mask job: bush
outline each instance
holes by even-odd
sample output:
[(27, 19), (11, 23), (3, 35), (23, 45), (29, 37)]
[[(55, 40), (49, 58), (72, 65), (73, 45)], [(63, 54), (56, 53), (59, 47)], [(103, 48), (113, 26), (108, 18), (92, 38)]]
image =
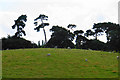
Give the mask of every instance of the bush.
[(24, 39), (24, 38), (10, 37), (8, 38), (2, 38), (2, 50), (10, 49), (14, 49), (27, 48), (37, 48), (37, 45), (34, 43), (30, 43), (32, 42)]

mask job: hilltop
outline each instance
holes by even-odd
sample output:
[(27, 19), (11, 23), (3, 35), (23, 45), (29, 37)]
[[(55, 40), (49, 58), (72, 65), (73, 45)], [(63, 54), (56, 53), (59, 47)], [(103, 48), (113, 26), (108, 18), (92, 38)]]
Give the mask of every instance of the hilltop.
[[(64, 49), (46, 48), (37, 48), (35, 49), (25, 49), (7, 50), (3, 50), (2, 55), (2, 60), (3, 70), (2, 77), (5, 78), (117, 78), (118, 76), (118, 61), (116, 55), (117, 57), (118, 53), (107, 52), (99, 51), (88, 50), (76, 49)], [(49, 52), (50, 56), (46, 56)], [(87, 62), (86, 60), (87, 58)]]

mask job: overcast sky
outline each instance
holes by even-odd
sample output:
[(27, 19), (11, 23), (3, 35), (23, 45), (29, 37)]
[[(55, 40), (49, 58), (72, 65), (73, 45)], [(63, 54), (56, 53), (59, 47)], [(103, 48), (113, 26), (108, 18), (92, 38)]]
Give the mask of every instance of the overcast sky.
[[(33, 41), (36, 43), (40, 40), (44, 40), (44, 36), (42, 28), (40, 32), (36, 32), (34, 29), (35, 27), (33, 23), (34, 23), (34, 19), (40, 15), (40, 14), (44, 14), (48, 16), (48, 23), (50, 23), (50, 25), (45, 28), (46, 30), (47, 35), (47, 39), (48, 41), (52, 33), (48, 30), (54, 25), (58, 25), (67, 28), (67, 25), (70, 24), (76, 24), (77, 26), (75, 30), (81, 30), (81, 29), (85, 31), (92, 28), (94, 23), (105, 22), (109, 22), (118, 23), (118, 1), (120, 0), (0, 0), (0, 38), (3, 37), (7, 37), (8, 34), (12, 36), (16, 31), (16, 29), (12, 29), (11, 27), (14, 23), (14, 19), (15, 21), (20, 15), (25, 14), (27, 15), (27, 19), (26, 26), (24, 29), (26, 32), (26, 36), (22, 36), (28, 40)], [(103, 35), (102, 37), (99, 37), (101, 41), (106, 41), (106, 39)]]

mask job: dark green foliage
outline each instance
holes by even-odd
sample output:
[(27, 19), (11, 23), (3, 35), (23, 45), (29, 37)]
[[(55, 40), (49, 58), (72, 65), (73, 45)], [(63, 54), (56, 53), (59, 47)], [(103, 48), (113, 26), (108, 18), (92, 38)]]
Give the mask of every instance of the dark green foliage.
[(85, 42), (86, 44), (87, 38), (81, 35), (85, 32), (82, 30), (76, 30), (75, 32), (74, 30), (74, 35), (76, 35), (76, 42), (75, 40), (76, 44), (76, 48), (82, 48), (82, 46)]
[(44, 15), (45, 14), (40, 14), (39, 17), (38, 17), (35, 19), (33, 20), (35, 21), (39, 19), (46, 20), (48, 20), (48, 16)]
[[(84, 34), (86, 37), (92, 36), (95, 37), (95, 39), (97, 40), (97, 37), (104, 34), (102, 34), (103, 31), (100, 29), (99, 28), (93, 28), (93, 30), (90, 29), (86, 31), (86, 33)], [(94, 30), (94, 31), (93, 31)]]
[(97, 37), (103, 34), (101, 33), (104, 32), (100, 29), (96, 29), (98, 28), (94, 29), (95, 30), (94, 34), (96, 41), (97, 39)]
[(65, 48), (69, 47), (73, 48), (74, 46), (74, 44), (72, 42), (74, 38), (74, 34), (72, 33), (68, 30), (62, 27), (56, 26), (54, 26), (49, 30), (53, 32), (50, 39), (46, 45), (46, 47), (53, 47), (57, 46), (59, 48)]
[(120, 51), (120, 26), (118, 27), (115, 28), (117, 29), (111, 30), (108, 32), (109, 36), (109, 42), (107, 43), (109, 46), (110, 51), (111, 50)]
[(94, 24), (93, 30), (94, 29), (100, 29), (101, 31), (102, 33), (102, 31), (106, 33), (107, 42), (107, 46), (108, 48), (106, 49), (111, 50), (120, 51), (120, 44), (119, 46), (120, 42), (120, 25), (115, 23), (108, 22), (108, 23), (105, 22), (103, 23)]
[(85, 32), (82, 30), (77, 30), (73, 32), (75, 33), (73, 34), (77, 35), (81, 35)]
[(87, 37), (95, 35), (94, 34), (94, 32), (93, 31), (89, 29), (89, 30), (86, 31), (85, 36)]
[(102, 50), (106, 51), (107, 49), (107, 45), (105, 43), (95, 39), (96, 40), (89, 40), (85, 43), (83, 44), (82, 48), (85, 49), (100, 50)]
[(15, 34), (16, 37), (18, 37), (22, 36), (22, 32), (23, 33), (25, 37), (26, 35), (26, 34), (24, 30), (22, 29), (25, 27), (25, 23), (23, 23), (27, 21), (27, 16), (25, 15), (21, 15), (20, 18), (19, 16), (17, 20), (15, 20), (15, 23), (12, 27), (12, 29), (16, 29), (14, 28), (17, 27), (17, 32)]
[[(49, 23), (45, 23), (42, 21), (47, 20), (48, 20), (48, 16), (44, 15), (45, 14), (40, 14), (40, 16), (33, 20), (35, 21), (34, 23), (36, 27), (37, 25), (37, 27), (33, 29), (38, 31), (36, 32), (39, 32), (41, 27), (42, 29), (43, 27), (43, 30), (45, 38), (45, 45), (47, 43), (47, 39), (46, 34), (44, 27), (47, 26), (49, 26)], [(38, 22), (36, 22), (37, 20), (41, 20), (41, 24), (38, 25)]]
[(57, 26), (53, 26), (52, 29), (49, 30), (53, 32), (51, 36), (51, 38), (56, 37), (60, 39), (64, 39), (62, 40), (67, 39), (68, 39), (72, 41), (73, 41), (74, 37), (74, 34), (72, 33), (68, 30), (62, 27)]
[(13, 36), (12, 37), (6, 38), (2, 38), (2, 48), (3, 50), (10, 49), (17, 49), (24, 48), (22, 49), (27, 48), (34, 48), (32, 47), (37, 48), (37, 45), (34, 43), (30, 43), (32, 42), (24, 39), (25, 38), (20, 38)]
[(53, 48), (57, 46), (57, 48), (66, 48), (71, 47), (69, 48), (74, 48), (74, 44), (68, 39), (65, 40), (61, 40), (56, 37), (52, 38), (51, 38), (45, 46), (45, 47), (49, 48)]
[(93, 29), (97, 29), (101, 31), (99, 32), (105, 32), (106, 33), (107, 41), (109, 42), (111, 38), (110, 37), (110, 32), (116, 29), (118, 29), (116, 28), (120, 26), (119, 25), (115, 23), (107, 22), (103, 22), (105, 23), (100, 23), (94, 24)]
[(76, 28), (76, 25), (74, 24), (70, 24), (66, 27), (72, 29), (73, 31), (73, 28)]
[(41, 24), (37, 27), (33, 29), (38, 31), (37, 32), (41, 31), (40, 30), (40, 28), (44, 28), (45, 26), (49, 26), (49, 23), (43, 23)]
[(81, 35), (78, 35), (76, 39), (76, 48), (82, 49), (85, 43), (86, 44), (88, 40), (86, 37), (85, 37)]

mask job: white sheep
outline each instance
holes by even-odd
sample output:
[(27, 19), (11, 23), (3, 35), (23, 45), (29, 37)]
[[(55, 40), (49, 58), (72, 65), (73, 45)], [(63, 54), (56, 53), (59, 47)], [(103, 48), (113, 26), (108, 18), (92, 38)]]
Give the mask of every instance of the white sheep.
[(69, 47), (67, 47), (67, 49), (72, 49)]
[(56, 48), (58, 48), (58, 46), (53, 47)]
[(91, 50), (93, 49), (89, 49), (87, 50)]
[(9, 50), (9, 48), (5, 49), (8, 50)]
[(47, 56), (50, 56), (52, 54), (48, 53)]
[(88, 61), (86, 58), (85, 61)]
[(119, 59), (119, 56), (117, 56), (117, 59)]

